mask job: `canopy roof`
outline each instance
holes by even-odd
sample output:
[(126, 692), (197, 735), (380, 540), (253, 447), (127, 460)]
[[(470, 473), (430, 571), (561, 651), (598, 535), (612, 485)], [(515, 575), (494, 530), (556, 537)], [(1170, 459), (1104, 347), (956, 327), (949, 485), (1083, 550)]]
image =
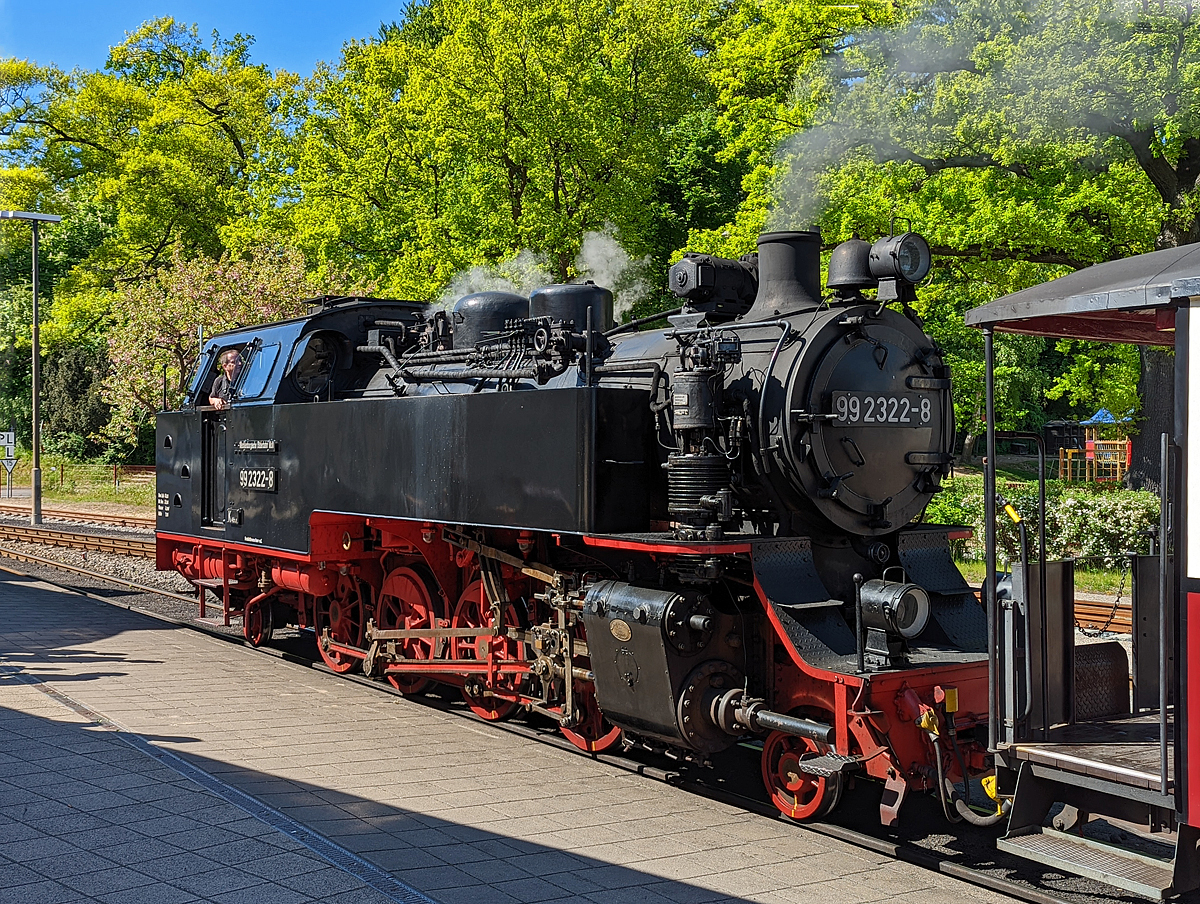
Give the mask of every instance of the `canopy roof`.
[(1127, 423), (1132, 419), (1128, 416), (1118, 419), (1106, 408), (1100, 408), (1096, 413), (1086, 420), (1081, 421), (1080, 424), (1086, 426), (1105, 424)]
[(991, 328), (1003, 332), (1152, 345), (1174, 345), (1174, 310), (1178, 302), (1200, 294), (1200, 245), (1193, 244), (1100, 264), (1009, 295), (967, 312), (966, 325)]

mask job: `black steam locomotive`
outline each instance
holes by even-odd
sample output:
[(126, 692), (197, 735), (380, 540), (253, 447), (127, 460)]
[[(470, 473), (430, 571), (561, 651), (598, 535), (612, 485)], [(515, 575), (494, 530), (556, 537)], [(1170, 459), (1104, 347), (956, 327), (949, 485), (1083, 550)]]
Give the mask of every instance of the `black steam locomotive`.
[[(184, 574), (258, 645), (284, 622), (313, 630), (322, 657), (336, 672), (357, 668), (414, 695), (434, 682), (458, 687), (478, 715), (495, 720), (522, 711), (551, 716), (578, 747), (599, 752), (623, 741), (673, 749), (700, 760), (747, 737), (763, 739), (762, 776), (779, 810), (796, 818), (817, 818), (837, 804), (844, 776), (857, 770), (887, 783), (881, 817), (894, 821), (907, 790), (935, 788), (985, 768), (985, 749), (972, 735), (988, 719), (985, 615), (949, 555), (950, 528), (916, 523), (950, 463), (954, 432), (948, 367), (908, 305), (930, 262), (928, 245), (914, 233), (838, 245), (829, 263), (829, 299), (822, 300), (817, 233), (763, 234), (756, 253), (735, 261), (688, 253), (670, 272), (671, 289), (685, 301), (664, 330), (612, 325), (612, 293), (593, 284), (548, 286), (527, 296), (496, 292), (467, 296), (450, 313), (408, 301), (320, 298), (307, 317), (222, 334), (209, 342), (184, 407), (158, 420), (158, 566)], [(234, 402), (227, 411), (206, 407), (219, 356), (232, 348), (243, 356)]]

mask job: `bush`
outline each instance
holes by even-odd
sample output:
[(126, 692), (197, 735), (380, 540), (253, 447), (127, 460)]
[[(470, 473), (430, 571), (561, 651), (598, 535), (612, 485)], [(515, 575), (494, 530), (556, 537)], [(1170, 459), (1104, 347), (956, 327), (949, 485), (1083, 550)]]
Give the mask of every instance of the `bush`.
[[(1068, 485), (1053, 481), (1046, 485), (1046, 525), (1047, 555), (1052, 558), (1072, 557), (1089, 560), (1092, 567), (1116, 567), (1127, 551), (1148, 552), (1149, 539), (1146, 530), (1158, 524), (1159, 500), (1155, 494), (1100, 485)], [(955, 556), (967, 560), (981, 560), (984, 555), (984, 501), (982, 480), (960, 479), (946, 482), (943, 492), (934, 497), (926, 511), (924, 520), (929, 523), (966, 525), (974, 528), (975, 536), (971, 541), (955, 541)], [(1001, 485), (1000, 492), (1016, 509), (1026, 524), (1031, 557), (1037, 554), (1038, 506), (1037, 484)], [(1000, 510), (997, 521), (997, 545), (1000, 558), (1014, 560), (1019, 557), (1019, 530)]]

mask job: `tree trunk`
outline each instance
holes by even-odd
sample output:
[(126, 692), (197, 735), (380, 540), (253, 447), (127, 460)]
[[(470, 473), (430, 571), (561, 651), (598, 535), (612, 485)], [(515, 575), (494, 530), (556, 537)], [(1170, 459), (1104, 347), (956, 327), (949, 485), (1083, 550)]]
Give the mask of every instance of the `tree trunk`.
[(965, 463), (972, 463), (974, 459), (974, 447), (978, 437), (974, 431), (970, 431), (965, 435), (962, 451), (962, 457)]
[(1126, 486), (1158, 492), (1161, 478), (1161, 434), (1165, 432), (1174, 437), (1174, 376), (1175, 356), (1169, 348), (1141, 346), (1141, 374), (1139, 382), (1139, 394), (1142, 400), (1142, 413), (1132, 440), (1132, 462), (1126, 477)]

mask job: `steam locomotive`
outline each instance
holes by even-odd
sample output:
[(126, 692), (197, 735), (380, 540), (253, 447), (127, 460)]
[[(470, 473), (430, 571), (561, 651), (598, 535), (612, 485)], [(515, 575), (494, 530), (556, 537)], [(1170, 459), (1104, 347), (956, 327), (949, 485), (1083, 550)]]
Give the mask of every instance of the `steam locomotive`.
[[(909, 790), (934, 790), (949, 805), (953, 783), (986, 770), (987, 670), (986, 614), (951, 559), (953, 528), (920, 522), (949, 467), (954, 430), (948, 367), (909, 305), (930, 264), (929, 246), (915, 233), (844, 242), (833, 251), (823, 300), (817, 232), (764, 233), (755, 254), (734, 260), (689, 253), (670, 270), (670, 288), (684, 302), (661, 329), (614, 326), (611, 292), (593, 284), (551, 285), (525, 296), (495, 291), (466, 296), (449, 313), (421, 303), (363, 298), (318, 298), (306, 317), (224, 333), (208, 342), (182, 410), (161, 413), (157, 426), (157, 561), (218, 600), (226, 623), (239, 617), (252, 644), (268, 643), (277, 624), (312, 629), (322, 658), (337, 673), (357, 668), (414, 695), (438, 683), (458, 688), (475, 714), (493, 721), (521, 712), (547, 715), (586, 752), (638, 743), (702, 761), (741, 741), (760, 740), (762, 778), (779, 811), (798, 819), (817, 819), (837, 805), (846, 778), (857, 773), (885, 783), (880, 819), (893, 823)], [(243, 358), (229, 409), (206, 407), (220, 356), (232, 348)]]

